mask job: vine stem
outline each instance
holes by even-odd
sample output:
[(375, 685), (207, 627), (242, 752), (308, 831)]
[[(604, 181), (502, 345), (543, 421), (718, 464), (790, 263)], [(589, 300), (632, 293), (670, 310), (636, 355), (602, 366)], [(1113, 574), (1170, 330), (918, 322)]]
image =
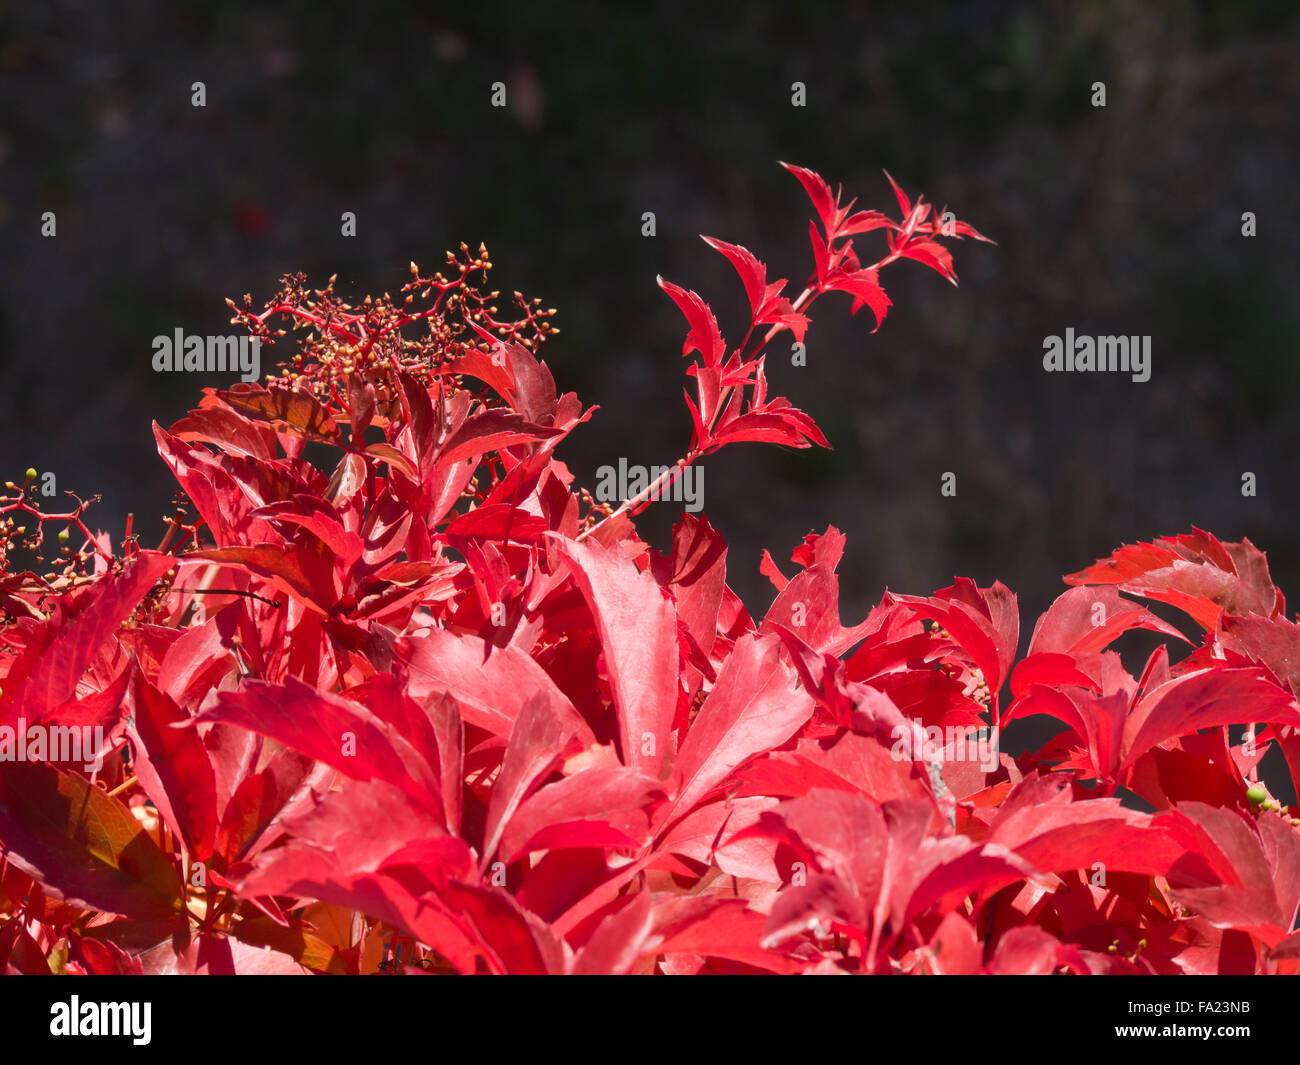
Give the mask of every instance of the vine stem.
[(635, 496), (627, 500), (618, 508), (600, 522), (580, 533), (576, 538), (579, 543), (612, 520), (652, 499), (659, 491), (672, 483), (702, 452), (694, 451), (681, 459)]
[[(694, 448), (639, 493), (626, 501), (600, 522), (583, 531), (576, 539), (581, 542), (608, 522), (644, 504), (669, 485), (703, 454), (703, 448)], [(772, 326), (751, 357), (756, 357), (777, 333), (786, 326), (778, 324)], [(723, 395), (708, 429), (711, 433), (715, 420), (725, 408), (735, 386), (730, 386)], [(817, 290), (811, 285), (805, 289), (791, 306), (796, 310), (803, 306)], [(745, 347), (742, 341), (741, 350)]]
[[(693, 449), (639, 493), (622, 504), (604, 519), (580, 533), (576, 539), (581, 542), (609, 522), (626, 513), (642, 506), (664, 488), (671, 484), (678, 476), (705, 452), (702, 446)], [(791, 305), (793, 311), (798, 311), (823, 292), (820, 282), (814, 284), (812, 279)], [(711, 434), (717, 419), (726, 408), (735, 386), (727, 386), (705, 431)], [(779, 331), (789, 327), (777, 322), (769, 329), (750, 357), (755, 359)], [(870, 271), (878, 271), (901, 256), (896, 250), (866, 269)], [(736, 353), (741, 354), (753, 329), (753, 325)]]
[(110, 797), (114, 797), (126, 790), (137, 782), (137, 777), (132, 775), (115, 788), (105, 793)]
[(76, 526), (93, 550), (110, 564), (114, 557), (103, 549), (85, 524), (80, 515), (86, 510), (86, 503), (73, 511), (57, 514), (48, 514), (33, 506), (24, 499), (20, 499), (0, 507), (0, 514), (16, 510), (31, 515), (41, 522), (65, 521)]

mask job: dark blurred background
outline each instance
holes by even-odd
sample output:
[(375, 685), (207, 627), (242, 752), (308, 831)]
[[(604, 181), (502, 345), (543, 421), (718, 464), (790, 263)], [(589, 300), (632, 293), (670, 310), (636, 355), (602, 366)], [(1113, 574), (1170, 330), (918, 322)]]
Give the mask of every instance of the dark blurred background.
[[(433, 269), (460, 240), (488, 243), (497, 287), (544, 298), (562, 332), (541, 350), (561, 387), (602, 408), (560, 451), (585, 484), (602, 462), (671, 463), (687, 444), (681, 316), (653, 282), (657, 273), (702, 293), (738, 341), (744, 294), (729, 265), (697, 239), (702, 232), (748, 246), (797, 292), (810, 269), (807, 198), (777, 159), (812, 167), (870, 207), (897, 210), (882, 171), (996, 239), (999, 246), (954, 241), (959, 290), (917, 263), (895, 264), (881, 278), (895, 305), (879, 333), (835, 295), (815, 306), (805, 369), (771, 358), (772, 389), (814, 415), (835, 447), (827, 453), (742, 444), (706, 460), (705, 513), (731, 543), (730, 579), (755, 612), (773, 595), (757, 567), (764, 546), (784, 565), (803, 535), (835, 523), (850, 536), (842, 569), (845, 619), (856, 622), (885, 589), (927, 594), (961, 574), (1018, 591), (1025, 634), (1071, 573), (1122, 543), (1201, 527), (1266, 549), (1276, 581), (1300, 603), (1300, 532), (1293, 519), (1297, 308), (1295, 179), (1300, 167), (1300, 22), (1294, 2), (781, 4), (754, 0), (724, 17), (697, 3), (456, 5), (283, 3), (270, 12), (232, 3), (51, 2), (0, 5), (0, 477), (19, 479), (27, 465), (56, 472), (59, 487), (105, 496), (95, 515), (119, 539), (127, 511), (153, 544), (174, 485), (154, 449), (150, 419), (169, 425), (220, 379), (152, 372), (154, 335), (232, 333), (224, 296), (270, 297), (284, 271), (339, 277), (343, 295), (398, 289), (411, 259)], [(1152, 335), (1153, 376), (1044, 374), (1042, 339), (1072, 326), (1081, 334)], [(660, 503), (641, 522), (644, 537), (663, 546), (679, 507)], [(492, 82), (507, 83), (509, 109), (490, 107)], [(40, 237), (40, 214), (57, 212), (57, 238)], [(357, 212), (357, 237), (340, 236), (340, 213)], [(939, 495), (944, 471), (958, 474), (956, 499)], [(791, 82), (807, 83), (807, 107), (791, 106)], [(642, 212), (656, 212), (658, 236), (640, 236)], [(192, 82), (206, 82), (207, 107), (191, 107)], [(1242, 472), (1257, 474), (1258, 496), (1242, 498)], [(1258, 236), (1242, 237), (1242, 212), (1256, 212)], [(1090, 105), (1095, 81), (1106, 83), (1107, 107)]]

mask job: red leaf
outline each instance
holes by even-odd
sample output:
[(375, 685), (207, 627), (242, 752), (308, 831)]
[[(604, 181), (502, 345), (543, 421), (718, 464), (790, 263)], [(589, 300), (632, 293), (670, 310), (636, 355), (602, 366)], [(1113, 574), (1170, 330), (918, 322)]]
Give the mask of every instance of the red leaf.
[(254, 421), (231, 409), (208, 405), (215, 398), (210, 395), (205, 397), (199, 409), (193, 410), (184, 418), (172, 425), (170, 431), (173, 436), (186, 441), (199, 440), (216, 444), (226, 451), (268, 461), (276, 457), (276, 437), (273, 427)]
[(445, 835), (440, 823), (427, 808), (385, 782), (350, 782), (341, 789), (314, 795), (312, 804), (282, 822), (290, 837), (284, 845), (263, 850), (240, 883), (240, 891), (246, 897), (287, 894), (311, 895), (322, 900), (346, 904), (341, 898), (320, 893), (321, 884), (331, 882), (350, 890), (360, 880), (405, 866), (414, 867), (428, 883), (440, 883), (452, 877), (472, 874), (472, 854), (463, 840)]
[(1052, 975), (1065, 966), (1077, 974), (1086, 974), (1089, 970), (1081, 954), (1074, 947), (1063, 943), (1047, 932), (1035, 926), (1024, 926), (1011, 929), (1000, 938), (991, 961), (985, 971), (994, 975)]
[(1089, 689), (1100, 694), (1101, 688), (1097, 681), (1080, 669), (1075, 660), (1070, 654), (1041, 652), (1027, 656), (1016, 665), (1011, 678), (1011, 688), (1013, 696), (1018, 699), (1034, 685), (1044, 685), (1049, 687), (1076, 686)]
[(127, 731), (134, 747), (132, 769), (163, 818), (178, 838), (184, 841), (192, 858), (206, 862), (212, 852), (217, 832), (217, 797), (215, 775), (204, 744), (195, 729), (175, 726), (188, 724), (191, 718), (167, 695), (156, 688), (137, 672), (131, 687), (132, 714)]
[(320, 613), (328, 613), (338, 601), (342, 587), (333, 565), (334, 557), (322, 541), (314, 538), (292, 546), (264, 543), (248, 546), (221, 547), (190, 552), (185, 558), (238, 566), (248, 572), (269, 580), (284, 592)]
[(755, 314), (763, 303), (766, 286), (766, 266), (743, 247), (705, 236), (701, 237), (710, 247), (724, 255), (732, 264), (742, 279), (752, 310)]
[(594, 618), (618, 715), (620, 744), (623, 762), (656, 779), (670, 752), (670, 729), (678, 696), (676, 618), (672, 603), (666, 599), (651, 574), (639, 571), (620, 551), (552, 536), (550, 540), (561, 558), (565, 559)]
[(829, 269), (829, 253), (825, 242), (817, 230), (816, 223), (810, 220), (809, 226), (811, 243), (812, 247), (817, 278), (819, 285), (824, 283)]
[(912, 241), (898, 251), (904, 257), (914, 259), (934, 269), (956, 286), (957, 280), (953, 267), (951, 255), (946, 248), (934, 241)]
[(529, 694), (543, 691), (562, 717), (572, 722), (584, 746), (596, 742), (593, 732), (546, 671), (527, 654), (512, 646), (494, 647), (476, 636), (454, 634), (442, 629), (434, 629), (422, 636), (403, 637), (394, 644), (392, 655), (410, 671), (407, 694), (423, 703), (447, 691), (456, 698), (465, 722), (487, 729), (496, 736), (507, 737)]
[(985, 589), (977, 588), (972, 581), (960, 577), (952, 587), (938, 591), (934, 597), (896, 596), (897, 601), (912, 607), (918, 615), (938, 621), (970, 656), (985, 677), (996, 709), (997, 695), (1014, 659), (1019, 629), (1016, 597), (1000, 581)]
[[(262, 771), (243, 777), (224, 806), (214, 849), (228, 864), (251, 857), (274, 840), (273, 826), (281, 819), (292, 816), (306, 806), (307, 798), (303, 793), (308, 787), (327, 788), (333, 779), (334, 769), (288, 748), (276, 752)], [(260, 744), (261, 738), (230, 726), (213, 725), (208, 734), (209, 738), (220, 730), (253, 738)]]
[(1169, 603), (1188, 614), (1207, 631), (1215, 630), (1223, 613), (1242, 617), (1253, 612), (1272, 617), (1284, 608), (1284, 598), (1272, 584), (1264, 557), (1248, 540), (1225, 545), (1204, 531), (1195, 528), (1191, 534), (1123, 547), (1090, 568), (1065, 577), (1068, 584), (1116, 584), (1129, 593)]
[(250, 516), (267, 521), (275, 526), (279, 523), (302, 527), (319, 539), (337, 558), (342, 569), (350, 568), (361, 556), (363, 549), (361, 538), (355, 533), (344, 528), (340, 515), (332, 506), (316, 496), (297, 493), (292, 499), (268, 504), (253, 511)]
[[(1004, 725), (1015, 719), (1041, 714), (1065, 722), (1084, 743), (1089, 778), (1094, 776), (1108, 786), (1115, 782), (1120, 773), (1123, 755), (1122, 738), (1131, 696), (1129, 692), (1115, 692), (1099, 697), (1077, 687), (1062, 691), (1032, 682), (1001, 720)], [(1013, 683), (1028, 683), (1029, 677), (1022, 681), (1013, 678)]]
[(901, 211), (902, 217), (906, 220), (912, 212), (911, 202), (891, 176), (888, 171), (882, 171), (885, 175), (891, 186), (894, 192)]
[(892, 903), (892, 921), (895, 926), (901, 926), (923, 914), (945, 914), (954, 910), (970, 895), (989, 896), (1006, 886), (1033, 875), (1033, 868), (1021, 855), (1014, 853), (991, 841), (977, 846), (964, 836), (954, 836), (942, 839), (927, 838), (922, 843), (915, 858), (908, 864)]
[(865, 621), (850, 629), (842, 626), (839, 614), (839, 581), (833, 565), (815, 564), (804, 570), (785, 585), (770, 608), (759, 630), (762, 634), (774, 632), (778, 625), (789, 629), (808, 646), (820, 652), (838, 657), (869, 633), (869, 624)]
[(511, 896), (498, 889), (453, 882), (439, 891), (439, 898), (455, 912), (457, 922), (467, 922), (495, 972), (522, 975), (559, 974), (565, 969), (563, 949), (559, 942), (542, 922), (522, 909)]
[(544, 696), (538, 693), (528, 699), (515, 719), (500, 770), (494, 782), (487, 815), (482, 860), (484, 868), (494, 855), (503, 832), (522, 801), (555, 767), (573, 735), (572, 723), (557, 712)]
[(0, 723), (11, 724), (21, 717), (33, 725), (75, 694), (77, 685), (103, 642), (115, 633), (159, 577), (177, 564), (171, 556), (143, 550), (119, 575), (102, 577), (78, 602), (76, 614), (69, 615), (57, 610), (10, 668), (3, 684), (4, 692), (0, 699)]
[(1296, 694), (1300, 694), (1300, 624), (1290, 621), (1281, 615), (1271, 618), (1251, 615), (1244, 617), (1226, 617), (1222, 619), (1218, 640), (1224, 647), (1266, 667), (1279, 682)]
[(467, 537), (481, 539), (509, 540), (520, 543), (530, 543), (538, 541), (547, 530), (546, 522), (539, 516), (503, 503), (480, 505), (449, 523), (443, 532), (448, 537)]
[(652, 801), (665, 797), (666, 793), (660, 783), (629, 767), (612, 766), (601, 768), (591, 768), (545, 786), (523, 802), (509, 819), (501, 838), (501, 857), (511, 863), (526, 851), (570, 847), (604, 846), (603, 839), (621, 836), (620, 846), (636, 846), (645, 843), (649, 828), (649, 817), (646, 811)]
[(1129, 766), (1148, 749), (1175, 737), (1189, 734), (1200, 729), (1230, 724), (1271, 723), (1300, 726), (1300, 712), (1292, 696), (1268, 681), (1260, 669), (1252, 668), (1200, 670), (1172, 679), (1145, 692), (1134, 707), (1124, 728), (1124, 767)]
[(707, 520), (684, 512), (681, 521), (673, 527), (673, 548), (670, 556), (655, 556), (650, 567), (655, 577), (673, 596), (678, 618), (704, 653), (710, 652), (716, 638), (719, 612), (726, 583), (726, 544), (720, 534), (710, 526)]
[(1125, 545), (1115, 551), (1107, 558), (1098, 560), (1094, 565), (1064, 578), (1067, 583), (1075, 585), (1094, 584), (1122, 584), (1149, 571), (1166, 567), (1178, 558), (1177, 554), (1169, 548), (1149, 543), (1141, 543), (1134, 545)]
[(1170, 872), (1177, 900), (1202, 914), (1216, 927), (1240, 929), (1273, 948), (1289, 936), (1300, 904), (1300, 836), (1278, 817), (1261, 817), (1257, 822), (1236, 811), (1209, 806), (1198, 802), (1183, 802), (1156, 820), (1208, 861), (1222, 885), (1213, 884), (1203, 875), (1189, 875), (1179, 868)]
[(878, 275), (876, 270), (861, 270), (850, 273), (835, 275), (826, 283), (830, 290), (846, 292), (854, 297), (851, 313), (856, 314), (857, 310), (864, 304), (870, 307), (877, 321), (875, 332), (883, 322), (892, 303), (878, 282)]
[(640, 892), (630, 896), (618, 908), (605, 916), (575, 956), (570, 971), (576, 975), (625, 975), (633, 969), (641, 953), (641, 947), (653, 927), (654, 919), (650, 893)]
[(690, 328), (681, 352), (685, 356), (694, 351), (699, 351), (703, 357), (705, 367), (719, 367), (725, 355), (726, 347), (715, 318), (707, 303), (693, 291), (685, 290), (657, 275), (657, 283), (674, 301), (687, 319)]
[(838, 228), (838, 236), (845, 237), (882, 228), (898, 229), (898, 225), (881, 213), (876, 211), (860, 211), (848, 217)]
[[(530, 421), (542, 425), (553, 425), (556, 421), (559, 407), (554, 380), (545, 362), (539, 360), (522, 344), (502, 340), (471, 320), (472, 326), (480, 339), (489, 344), (491, 350), (487, 360), (490, 364), (509, 367), (509, 388), (503, 395), (514, 409)], [(488, 382), (497, 387), (494, 379)]]
[(469, 417), (441, 446), (437, 453), (434, 470), (444, 468), (467, 459), (476, 458), (485, 453), (519, 445), (544, 442), (564, 434), (562, 430), (532, 423), (521, 414), (494, 408)]
[(1038, 870), (1046, 872), (1083, 869), (1090, 875), (1095, 863), (1101, 863), (1107, 871), (1165, 875), (1184, 856), (1185, 848), (1171, 837), (1150, 815), (1123, 808), (1118, 799), (1102, 798), (1073, 803), (1067, 782), (1057, 773), (1044, 778), (1027, 777), (1005, 800), (989, 829), (988, 841), (1008, 847)]
[(799, 448), (806, 448), (815, 443), (823, 447), (829, 447), (827, 440), (809, 416), (793, 408), (778, 411), (748, 412), (733, 419), (717, 429), (706, 451), (715, 451), (726, 444), (747, 441), (774, 443)]
[(45, 954), (39, 945), (24, 928), (24, 919), (14, 918), (0, 925), (0, 973), (24, 975), (53, 975)]
[(675, 764), (682, 784), (668, 816), (687, 812), (727, 779), (734, 770), (755, 755), (786, 742), (813, 711), (813, 701), (807, 693), (799, 688), (795, 672), (781, 660), (780, 640), (775, 636), (741, 636), (682, 744)]
[(764, 548), (761, 558), (759, 568), (760, 573), (768, 578), (779, 593), (789, 584), (789, 578), (786, 578), (772, 558), (768, 550)]
[(228, 456), (214, 456), (206, 448), (185, 442), (167, 433), (155, 422), (153, 427), (159, 455), (164, 459), (219, 545), (239, 542), (242, 533), (250, 532), (246, 515), (251, 508), (241, 493), (239, 484), (228, 468), (233, 464)]
[(805, 189), (822, 223), (828, 242), (833, 238), (836, 226), (836, 211), (835, 200), (828, 185), (819, 175), (808, 169), (782, 162), (781, 166), (794, 175)]
[(1122, 633), (1134, 628), (1143, 628), (1186, 641), (1180, 632), (1139, 605), (1121, 597), (1113, 587), (1075, 587), (1060, 595), (1038, 621), (1030, 641), (1029, 653), (1054, 652), (1070, 655), (1101, 651)]
[(764, 915), (749, 908), (745, 900), (703, 896), (694, 898), (670, 896), (656, 901), (654, 930), (642, 946), (642, 955), (682, 953), (730, 959), (773, 972), (787, 974), (797, 972), (802, 968), (797, 962), (759, 946), (759, 941), (765, 921)]
[(777, 858), (778, 847), (775, 841), (745, 834), (745, 830), (758, 823), (762, 815), (778, 806), (778, 799), (768, 796), (732, 797), (700, 806), (678, 822), (661, 843), (661, 849), (692, 859), (706, 866), (712, 865), (730, 877), (779, 885), (785, 877), (786, 870)]
[(357, 781), (384, 780), (441, 815), (440, 786), (434, 769), (415, 750), (408, 740), (362, 705), (315, 689), (290, 675), (283, 686), (247, 681), (240, 692), (221, 692), (215, 704), (196, 717), (197, 722), (217, 721), (252, 730), (319, 760)]

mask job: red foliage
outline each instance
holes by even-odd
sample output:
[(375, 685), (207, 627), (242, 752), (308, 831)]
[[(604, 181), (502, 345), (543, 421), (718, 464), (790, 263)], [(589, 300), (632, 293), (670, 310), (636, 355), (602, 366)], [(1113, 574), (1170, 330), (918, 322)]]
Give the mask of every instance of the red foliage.
[[(694, 435), (681, 461), (617, 509), (592, 503), (554, 452), (592, 412), (557, 388), (533, 349), (554, 331), (534, 300), (516, 321), (497, 320), (486, 251), (449, 258), (454, 277), (414, 275), (401, 294), (350, 305), (293, 277), (261, 313), (236, 308), (236, 320), (270, 343), (281, 315), (304, 332), (285, 373), (267, 384), (208, 390), (197, 409), (155, 438), (184, 495), (158, 550), (141, 549), (129, 529), (118, 557), (75, 511), (46, 513), (28, 482), (0, 499), (0, 963), (8, 973), (307, 972), (664, 973), (1297, 972), (1300, 831), (1258, 780), (1258, 762), (1275, 742), (1300, 774), (1299, 637), (1258, 549), (1199, 532), (1126, 547), (1081, 573), (1035, 625), (1025, 658), (1015, 662), (1021, 622), (1013, 593), (962, 579), (930, 596), (886, 595), (859, 624), (841, 622), (836, 571), (845, 543), (836, 528), (804, 539), (789, 579), (764, 555), (777, 595), (765, 618), (753, 619), (726, 582), (727, 546), (707, 520), (685, 513), (666, 552), (639, 539), (631, 518), (695, 460), (737, 440), (826, 445), (812, 418), (766, 390), (763, 349), (783, 329), (802, 341), (817, 297), (840, 290), (884, 321), (883, 267), (910, 258), (956, 281), (945, 239), (983, 236), (894, 186), (901, 219), (843, 205), (816, 173), (788, 166), (812, 198), (814, 274), (793, 301), (745, 248), (708, 239), (738, 270), (750, 303), (749, 331), (731, 348), (699, 295), (660, 280), (687, 320)], [(1163, 643), (1135, 679), (1111, 644), (1134, 627), (1184, 642), (1179, 631), (1121, 592), (1177, 607), (1204, 630), (1200, 646), (1176, 663)], [(100, 727), (108, 754), (98, 767), (25, 746), (29, 734)], [(62, 570), (42, 576), (8, 568), (16, 544), (41, 549), (47, 521), (80, 530), (80, 548), (61, 537)], [(1066, 731), (1018, 759), (997, 750), (999, 729), (1031, 714), (1057, 718)], [(864, 267), (853, 239), (882, 228), (888, 254)]]

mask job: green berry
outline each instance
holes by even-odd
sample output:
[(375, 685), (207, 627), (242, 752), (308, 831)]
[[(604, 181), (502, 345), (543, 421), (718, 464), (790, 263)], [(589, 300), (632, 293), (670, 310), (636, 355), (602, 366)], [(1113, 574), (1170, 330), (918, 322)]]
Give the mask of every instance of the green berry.
[(1262, 803), (1267, 797), (1267, 790), (1261, 785), (1256, 784), (1250, 787), (1247, 791), (1246, 795), (1249, 801), (1256, 804)]
[(66, 527), (57, 534), (57, 538), (60, 543), (66, 543), (69, 539), (70, 535), (69, 531)]
[(37, 469), (29, 467), (25, 472), (26, 481), (31, 481), (36, 479), (38, 475)]

